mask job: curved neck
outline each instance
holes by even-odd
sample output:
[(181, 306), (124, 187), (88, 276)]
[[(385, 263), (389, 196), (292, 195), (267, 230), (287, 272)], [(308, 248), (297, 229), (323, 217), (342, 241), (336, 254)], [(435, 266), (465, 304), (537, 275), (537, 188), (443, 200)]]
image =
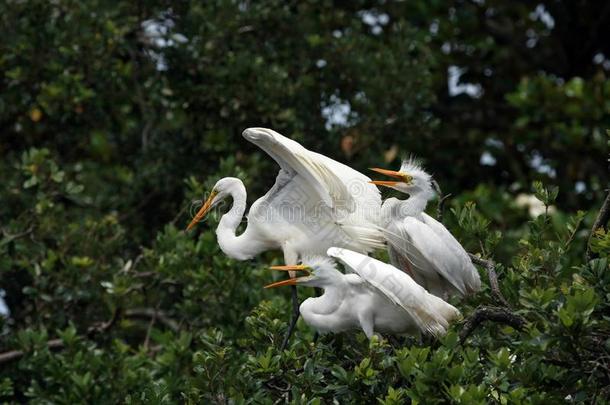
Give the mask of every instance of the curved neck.
[(335, 283), (323, 287), (324, 293), (318, 297), (308, 299), (310, 309), (314, 314), (321, 315), (327, 315), (332, 313), (339, 309), (344, 299), (346, 290), (341, 283)]
[(408, 216), (416, 216), (422, 213), (425, 209), (429, 200), (431, 200), (434, 196), (434, 192), (431, 190), (417, 190), (411, 193), (409, 198), (405, 200), (400, 200), (396, 198), (390, 198), (385, 201), (382, 207), (382, 215), (385, 223), (397, 218), (404, 218)]
[(232, 207), (227, 213), (222, 216), (216, 231), (218, 243), (222, 251), (229, 257), (240, 260), (247, 260), (266, 249), (261, 243), (249, 233), (247, 227), (245, 232), (237, 237), (236, 232), (237, 228), (243, 219), (246, 207), (246, 203), (247, 195), (245, 187), (240, 180), (229, 192), (232, 199)]

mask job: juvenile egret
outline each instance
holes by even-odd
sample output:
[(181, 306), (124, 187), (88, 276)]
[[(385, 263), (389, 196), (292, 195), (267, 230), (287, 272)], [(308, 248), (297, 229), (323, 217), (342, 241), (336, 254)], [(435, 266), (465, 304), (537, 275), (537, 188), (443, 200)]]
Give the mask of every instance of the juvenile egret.
[[(370, 183), (370, 178), (348, 167), (325, 156), (308, 150), (295, 141), (289, 139), (270, 129), (262, 128), (248, 128), (243, 133), (244, 138), (258, 146), (277, 162), (280, 168), (274, 185), (267, 193), (252, 204), (247, 219), (247, 227), (241, 235), (236, 235), (236, 230), (244, 216), (246, 205), (246, 190), (242, 181), (236, 178), (223, 178), (216, 183), (207, 199), (186, 229), (189, 230), (215, 206), (226, 198), (231, 197), (233, 201), (232, 207), (221, 219), (216, 231), (220, 248), (227, 256), (240, 260), (247, 260), (264, 251), (278, 248), (283, 251), (285, 263), (292, 265), (297, 264), (299, 259), (309, 255), (324, 255), (329, 247), (338, 246), (364, 252), (371, 250), (375, 245), (368, 240), (366, 227), (357, 227), (362, 222), (370, 222), (381, 207), (381, 197), (378, 189)], [(299, 315), (296, 289), (293, 289), (293, 319), (289, 328), (288, 337)], [(355, 224), (354, 231), (344, 230), (337, 221)]]
[(298, 270), (305, 271), (307, 275), (270, 284), (266, 288), (288, 285), (302, 285), (322, 288), (325, 292), (319, 297), (306, 299), (300, 306), (300, 312), (305, 322), (319, 332), (337, 332), (361, 328), (369, 339), (376, 332), (399, 334), (417, 334), (424, 332), (437, 336), (445, 333), (450, 322), (460, 316), (460, 312), (454, 307), (441, 299), (429, 293), (404, 272), (390, 265), (362, 254), (350, 250), (332, 247), (326, 253), (341, 262), (349, 273), (344, 274), (337, 270), (332, 259), (321, 257), (305, 258), (304, 264), (289, 266), (276, 266), (271, 269), (294, 271)]
[(477, 271), (463, 247), (443, 225), (428, 215), (424, 211), (428, 202), (435, 195), (433, 180), (417, 161), (412, 158), (403, 162), (399, 171), (374, 168), (373, 171), (396, 178), (396, 181), (372, 181), (373, 184), (388, 187), (410, 195), (408, 199), (404, 200), (393, 198), (386, 199), (382, 205), (380, 222), (383, 234), (387, 244), (391, 262), (408, 273), (420, 284), (433, 294), (445, 298), (450, 294), (456, 293), (463, 296), (476, 292), (480, 289), (480, 279)]

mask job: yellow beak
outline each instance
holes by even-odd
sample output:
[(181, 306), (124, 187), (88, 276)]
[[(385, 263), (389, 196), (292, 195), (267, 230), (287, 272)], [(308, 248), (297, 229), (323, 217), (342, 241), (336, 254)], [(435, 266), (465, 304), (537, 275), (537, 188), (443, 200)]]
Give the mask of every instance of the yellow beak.
[(399, 179), (401, 181), (370, 181), (371, 185), (372, 184), (383, 186), (390, 187), (396, 186), (399, 182), (403, 182), (409, 184), (412, 180), (412, 176), (403, 172), (384, 169), (378, 168), (369, 168), (371, 170), (384, 175)]
[(301, 277), (295, 278), (293, 275), (295, 271), (302, 271), (306, 272), (307, 277), (310, 274), (309, 267), (305, 265), (288, 265), (284, 266), (273, 266), (269, 269), (280, 271), (287, 271), (291, 272), (291, 278), (270, 284), (265, 286), (264, 288), (272, 288), (291, 285), (295, 285), (299, 282), (297, 281), (305, 277)]
[(376, 168), (370, 168), (370, 170), (374, 171), (381, 174), (396, 178), (403, 179), (403, 173), (386, 169)]
[(369, 181), (370, 184), (374, 184), (380, 186), (392, 187), (396, 186), (399, 182), (397, 181)]
[(191, 229), (199, 222), (203, 219), (210, 209), (215, 198), (218, 192), (212, 191), (210, 195), (203, 205), (189, 224), (186, 229), (187, 232)]

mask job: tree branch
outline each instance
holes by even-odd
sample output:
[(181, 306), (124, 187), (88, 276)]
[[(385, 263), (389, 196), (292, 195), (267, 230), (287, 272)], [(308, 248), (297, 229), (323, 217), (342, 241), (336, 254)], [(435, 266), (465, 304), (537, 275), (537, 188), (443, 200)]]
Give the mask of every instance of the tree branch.
[(442, 223), (444, 211), (444, 207), (445, 203), (452, 195), (453, 194), (447, 194), (439, 199), (437, 207), (437, 220)]
[(139, 309), (130, 309), (125, 312), (125, 316), (130, 318), (150, 320), (151, 319), (155, 319), (161, 323), (168, 328), (175, 332), (179, 331), (180, 328), (178, 322), (171, 318), (163, 311), (152, 308), (141, 308)]
[[(128, 318), (144, 319), (149, 320), (153, 319), (161, 323), (168, 328), (175, 332), (179, 331), (179, 324), (174, 320), (168, 316), (162, 311), (151, 308), (142, 308), (140, 309), (133, 309), (125, 311), (123, 315)], [(111, 319), (105, 322), (99, 322), (87, 328), (86, 337), (91, 339), (96, 335), (101, 334), (106, 332), (114, 326), (120, 317), (121, 310), (117, 308), (113, 313)], [(22, 358), (26, 353), (22, 350), (11, 350), (6, 352), (0, 353), (0, 365), (6, 363)], [(64, 342), (60, 339), (52, 339), (47, 342), (47, 348), (50, 350), (59, 350), (64, 348)]]
[(610, 218), (610, 191), (609, 189), (605, 200), (600, 208), (596, 219), (592, 227), (587, 243), (586, 253), (586, 257), (588, 261), (592, 260), (594, 258), (593, 253), (590, 249), (590, 245), (596, 231), (603, 226), (605, 226)]
[(34, 226), (33, 228), (33, 225), (26, 230), (22, 232), (15, 234), (10, 234), (3, 228), (1, 228), (1, 231), (5, 238), (4, 240), (0, 241), (0, 246), (7, 244), (17, 239), (28, 235), (33, 232)]
[(526, 323), (525, 319), (519, 315), (513, 314), (507, 309), (498, 307), (486, 306), (479, 306), (474, 312), (464, 323), (463, 327), (459, 334), (461, 343), (463, 343), (472, 332), (485, 321), (490, 321), (509, 325), (518, 330), (522, 330)]
[(491, 289), (494, 297), (498, 303), (510, 309), (511, 307), (510, 305), (504, 297), (500, 290), (495, 269), (495, 263), (491, 260), (486, 260), (474, 255), (469, 253), (469, 257), (474, 264), (484, 267), (487, 271)]

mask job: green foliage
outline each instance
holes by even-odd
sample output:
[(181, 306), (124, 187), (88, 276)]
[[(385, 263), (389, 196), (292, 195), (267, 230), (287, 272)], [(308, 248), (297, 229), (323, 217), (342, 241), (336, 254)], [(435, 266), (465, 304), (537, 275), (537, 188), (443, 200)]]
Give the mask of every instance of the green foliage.
[[(610, 82), (602, 63), (591, 62), (596, 54), (609, 55), (608, 42), (595, 28), (610, 25), (601, 0), (582, 5), (564, 1), (528, 3), (493, 0), (482, 2), (333, 2), (321, 1), (203, 2), (115, 1), (7, 1), (0, 3), (0, 134), (0, 286), (11, 315), (0, 318), (0, 401), (8, 403), (332, 403), (587, 403), (608, 401), (610, 342), (610, 234), (605, 223), (591, 238), (592, 261), (584, 260), (589, 231), (608, 182), (607, 166)], [(277, 172), (276, 164), (241, 138), (241, 131), (248, 126), (268, 126), (363, 172), (368, 166), (397, 165), (401, 153), (419, 154), (446, 192), (452, 192), (443, 221), (468, 251), (495, 260), (502, 294), (527, 324), (522, 331), (502, 324), (483, 323), (465, 340), (460, 342), (461, 321), (442, 339), (411, 337), (366, 339), (360, 331), (318, 337), (301, 321), (287, 350), (279, 353), (290, 306), (288, 291), (262, 290), (272, 277), (265, 268), (282, 260), (276, 251), (244, 263), (228, 259), (218, 248), (213, 230), (220, 216), (216, 213), (189, 235), (183, 231), (195, 205), (221, 176), (243, 178), (252, 201), (267, 190)], [(465, 69), (459, 81), (482, 85), (480, 96), (447, 94), (447, 69), (453, 65)], [(468, 318), (479, 305), (494, 305), (485, 269), (480, 269), (484, 287), (476, 296), (451, 302)], [(554, 17), (555, 29), (544, 25), (535, 10), (541, 4)], [(481, 160), (486, 151), (496, 160), (492, 165)], [(534, 213), (526, 204), (539, 204), (544, 208)], [(163, 27), (155, 38), (151, 22)], [(300, 298), (315, 294), (304, 288)]]

